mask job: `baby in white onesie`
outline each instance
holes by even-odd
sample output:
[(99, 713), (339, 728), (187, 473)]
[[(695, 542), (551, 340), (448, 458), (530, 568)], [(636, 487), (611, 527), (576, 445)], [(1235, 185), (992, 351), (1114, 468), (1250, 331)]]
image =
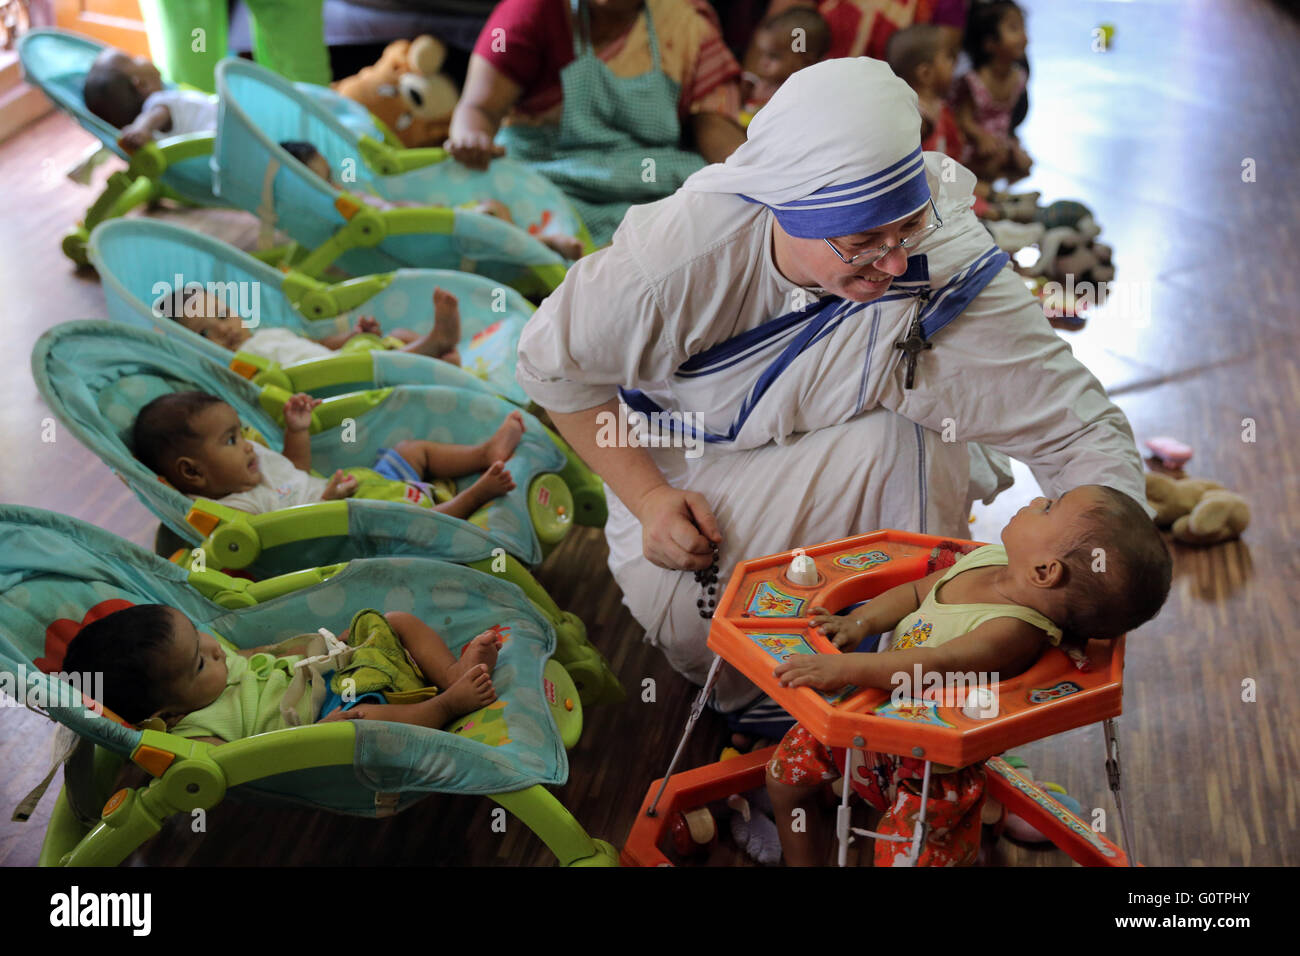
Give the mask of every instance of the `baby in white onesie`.
[[(330, 356), (360, 335), (371, 336), (376, 347), (383, 333), (379, 323), (373, 316), (361, 316), (351, 330), (314, 340), (285, 328), (249, 328), (240, 316), (228, 310), (218, 297), (204, 289), (196, 282), (162, 296), (154, 305), (155, 312), (174, 320), (188, 329), (233, 352), (247, 352), (283, 366)], [(438, 287), (433, 292), (434, 328), (423, 337), (405, 329), (392, 330), (387, 337), (400, 341), (402, 350), (440, 359), (455, 365), (461, 364), (457, 344), (461, 331), (458, 298)]]
[(157, 69), (146, 57), (132, 57), (120, 50), (111, 48), (104, 51), (96, 58), (84, 81), (83, 98), (90, 112), (122, 131), (117, 143), (128, 153), (133, 153), (159, 134), (175, 135), (200, 132), (215, 132), (217, 121), (217, 97), (197, 90), (165, 89)]

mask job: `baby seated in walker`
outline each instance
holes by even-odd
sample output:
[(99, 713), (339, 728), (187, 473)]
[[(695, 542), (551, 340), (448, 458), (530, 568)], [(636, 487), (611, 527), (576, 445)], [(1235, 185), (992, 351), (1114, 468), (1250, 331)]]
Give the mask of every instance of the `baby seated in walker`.
[[(336, 657), (341, 666), (320, 674), (318, 692), (308, 693), (306, 672), (295, 687), (295, 668), (322, 639), (310, 634), (276, 645), (236, 650), (201, 632), (179, 609), (157, 604), (127, 607), (88, 624), (68, 645), (64, 662), (103, 675), (103, 705), (134, 726), (157, 719), (174, 735), (220, 744), (288, 727), (344, 719), (373, 719), (438, 728), (497, 700), (492, 678), (500, 643), (499, 628), (474, 637), (456, 658), (436, 631), (409, 613), (366, 610), (357, 613), (343, 639), (353, 650), (347, 657)], [(394, 699), (420, 698), (410, 702), (389, 702)]]
[[(1037, 498), (1018, 512), (1002, 531), (1002, 544), (979, 548), (947, 568), (887, 591), (842, 617), (815, 607), (812, 621), (843, 651), (853, 651), (867, 636), (885, 632), (879, 653), (795, 655), (774, 670), (782, 685), (834, 691), (847, 685), (891, 690), (916, 667), (926, 674), (987, 674), (991, 682), (1014, 677), (1032, 666), (1047, 646), (1091, 640), (1111, 640), (1155, 617), (1168, 595), (1173, 562), (1157, 528), (1138, 503), (1115, 489), (1087, 484), (1056, 499)], [(768, 766), (767, 779), (785, 859), (791, 865), (816, 865), (826, 862), (828, 829), (814, 815), (813, 799), (827, 782), (839, 778), (846, 754), (823, 745), (799, 724), (787, 732)], [(933, 765), (926, 814), (928, 828), (917, 864), (946, 867), (974, 863), (979, 852), (985, 776), (982, 763), (960, 768)], [(862, 751), (851, 785), (874, 809), (885, 813), (876, 829), (881, 834), (910, 837), (919, 813), (923, 760)], [(875, 866), (898, 865), (910, 855), (910, 842), (875, 841)], [(797, 832), (790, 821), (805, 817), (808, 828)]]
[[(333, 184), (329, 162), (311, 143), (303, 141), (284, 141), (278, 145), (327, 183)], [(540, 234), (535, 237), (565, 259), (576, 260), (583, 255), (583, 245), (576, 237), (558, 234)], [(491, 199), (485, 199), (468, 205), (471, 211), (497, 218), (514, 225), (513, 218), (507, 206), (499, 201)], [(373, 195), (365, 195), (365, 202), (381, 210), (397, 208), (442, 208), (440, 204), (429, 204), (410, 201), (389, 201)]]
[(217, 96), (194, 90), (165, 89), (157, 67), (145, 57), (133, 57), (118, 48), (108, 48), (98, 55), (87, 74), (83, 88), (83, 99), (90, 112), (121, 131), (117, 142), (127, 154), (134, 153), (160, 132), (171, 135), (215, 131), (218, 117)]
[[(519, 411), (509, 413), (492, 436), (478, 445), (468, 446), (407, 439), (381, 451), (373, 468), (338, 470), (328, 479), (310, 474), (312, 454), (309, 438), (312, 411), (321, 401), (303, 393), (296, 394), (284, 405), (284, 451), (282, 455), (244, 437), (238, 413), (230, 405), (210, 394), (194, 391), (165, 394), (145, 405), (134, 422), (132, 445), (136, 458), (184, 494), (211, 499), (231, 508), (254, 514), (305, 504), (352, 497), (403, 501), (465, 520), (487, 503), (516, 488), (505, 465), (522, 438), (525, 424)], [(439, 505), (429, 480), (457, 478), (482, 471), (477, 482)]]
[[(360, 316), (351, 330), (315, 340), (286, 328), (248, 328), (240, 316), (229, 311), (218, 297), (194, 283), (163, 295), (153, 305), (155, 312), (169, 318), (193, 332), (233, 352), (243, 351), (285, 365), (328, 357), (344, 347), (355, 347), (356, 337), (365, 336), (368, 346), (381, 344), (382, 327), (373, 316)], [(461, 364), (457, 346), (461, 333), (458, 299), (447, 291), (435, 287), (433, 294), (434, 327), (423, 337), (405, 329), (394, 329), (387, 336), (401, 343), (401, 350), (436, 358), (454, 365)]]

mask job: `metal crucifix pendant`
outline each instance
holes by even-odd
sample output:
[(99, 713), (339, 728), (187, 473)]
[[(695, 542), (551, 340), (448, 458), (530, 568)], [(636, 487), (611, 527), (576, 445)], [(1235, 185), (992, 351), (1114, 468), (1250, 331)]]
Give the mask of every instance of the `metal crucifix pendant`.
[(933, 343), (925, 339), (919, 316), (913, 320), (906, 338), (895, 343), (895, 348), (904, 350), (906, 364), (905, 389), (909, 390), (914, 388), (915, 371), (919, 355), (922, 351), (933, 349)]

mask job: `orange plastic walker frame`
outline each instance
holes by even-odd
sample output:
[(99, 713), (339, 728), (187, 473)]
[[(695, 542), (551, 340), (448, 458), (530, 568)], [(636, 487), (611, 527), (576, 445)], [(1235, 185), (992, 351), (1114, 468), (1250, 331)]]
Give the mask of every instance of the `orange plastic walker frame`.
[[(986, 686), (997, 701), (989, 716), (969, 715), (962, 710), (974, 688), (922, 691), (919, 701), (905, 698), (893, 703), (889, 691), (864, 688), (835, 703), (811, 688), (783, 688), (772, 674), (784, 644), (808, 645), (816, 653), (841, 653), (809, 623), (812, 607), (841, 608), (925, 575), (934, 548), (971, 550), (979, 544), (893, 530), (884, 530), (740, 562), (721, 597), (711, 624), (708, 646), (762, 689), (825, 744), (912, 756), (958, 767), (988, 759), (990, 793), (1081, 863), (1096, 865), (1128, 865), (1124, 853), (995, 756), (1013, 747), (1121, 714), (1124, 639), (1087, 645), (1088, 670), (1080, 670), (1063, 651), (1051, 648), (1025, 674)], [(645, 815), (661, 781), (656, 781), (647, 794), (622, 856), (627, 864), (660, 866), (669, 862), (659, 848), (672, 814), (760, 786), (771, 749), (674, 775), (653, 817)], [(802, 554), (814, 559), (819, 581), (808, 588), (793, 584), (787, 574), (791, 561)]]

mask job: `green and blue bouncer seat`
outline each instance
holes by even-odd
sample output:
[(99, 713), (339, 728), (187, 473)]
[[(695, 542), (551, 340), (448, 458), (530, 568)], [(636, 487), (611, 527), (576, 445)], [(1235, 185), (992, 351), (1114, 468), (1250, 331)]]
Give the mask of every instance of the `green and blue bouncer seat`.
[[(105, 222), (92, 233), (88, 255), (100, 275), (111, 319), (176, 335), (191, 346), (229, 363), (230, 352), (162, 315), (154, 308), (161, 294), (193, 282), (211, 291), (231, 314), (239, 314), (249, 329), (286, 328), (310, 340), (350, 330), (361, 315), (373, 315), (385, 330), (404, 328), (421, 335), (433, 330), (433, 289), (440, 288), (459, 298), (462, 333), (459, 350), (465, 375), (438, 360), (393, 349), (394, 341), (364, 334), (349, 341), (330, 366), (360, 376), (347, 384), (454, 384), (471, 388), (478, 379), (493, 392), (524, 408), (530, 401), (515, 379), (519, 337), (534, 307), (514, 289), (481, 276), (448, 270), (404, 269), (330, 284), (293, 270), (284, 272), (219, 240), (172, 224), (142, 217)], [(238, 358), (263, 376), (275, 370), (266, 359), (244, 354)], [(355, 357), (356, 351), (375, 354)]]
[[(507, 284), (534, 298), (543, 297), (561, 283), (569, 263), (536, 237), (546, 233), (573, 235), (590, 248), (590, 238), (564, 194), (540, 175), (507, 159), (494, 161), (486, 172), (474, 172), (450, 159), (442, 149), (395, 149), (374, 136), (360, 135), (278, 75), (247, 61), (227, 58), (217, 66), (216, 77), (220, 106), (213, 165), (214, 189), (224, 202), (256, 214), (262, 225), (262, 245), (271, 246), (276, 229), (288, 234), (300, 248), (289, 253), (298, 270), (317, 278), (334, 265), (354, 277), (406, 268), (436, 267), (477, 273)], [(278, 146), (283, 141), (309, 142), (327, 161), (335, 182), (327, 182)], [(490, 198), (510, 209), (512, 223), (462, 207)], [(403, 200), (427, 205), (382, 210), (366, 203), (367, 196), (389, 201)]]
[[(37, 387), (57, 419), (115, 472), (162, 523), (190, 547), (176, 555), (184, 565), (268, 576), (370, 556), (424, 556), (461, 561), (448, 555), (474, 554), (468, 563), (514, 580), (547, 613), (561, 640), (557, 659), (571, 671), (585, 703), (622, 699), (621, 688), (575, 614), (561, 610), (527, 570), (562, 540), (572, 526), (575, 504), (563, 477), (570, 462), (538, 421), (525, 413), (525, 435), (508, 464), (518, 487), (464, 520), (399, 501), (349, 499), (322, 502), (253, 515), (180, 493), (138, 461), (129, 447), (131, 428), (141, 407), (166, 392), (198, 390), (216, 395), (236, 409), (251, 437), (279, 451), (283, 446), (282, 409), (291, 392), (275, 385), (257, 385), (173, 337), (102, 321), (80, 321), (58, 325), (41, 336), (32, 353), (32, 371)], [(405, 385), (342, 393), (325, 400), (313, 413), (311, 445), (314, 463), (322, 473), (373, 462), (381, 448), (414, 436), (450, 444), (481, 442), (514, 407), (483, 389)], [(464, 488), (476, 476), (468, 476), (443, 492), (444, 498)]]
[[(63, 238), (63, 251), (79, 266), (87, 265), (86, 244), (90, 232), (101, 222), (118, 217), (147, 202), (164, 198), (201, 206), (228, 206), (213, 193), (211, 164), (215, 132), (195, 133), (165, 138), (148, 144), (131, 157), (116, 144), (120, 131), (88, 111), (83, 96), (85, 77), (105, 45), (75, 33), (47, 27), (30, 31), (19, 39), (19, 56), (27, 80), (101, 142), (101, 148), (127, 161), (127, 168), (111, 175), (103, 192), (89, 208), (84, 221)], [(364, 107), (325, 88), (300, 83), (294, 87), (322, 113), (333, 116), (343, 128), (353, 130), (355, 135), (382, 139), (384, 134)]]
[[(43, 785), (23, 803), (15, 817), (24, 820), (61, 763), (65, 778), (41, 850), (42, 865), (117, 865), (160, 829), (170, 816), (209, 810), (228, 796), (373, 817), (394, 814), (433, 793), (484, 795), (500, 804), (535, 832), (565, 865), (617, 865), (617, 853), (605, 842), (592, 839), (546, 788), (568, 779), (566, 748), (576, 743), (582, 728), (582, 706), (565, 670), (552, 660), (557, 635), (520, 589), (497, 576), (428, 557), (362, 559), (254, 582), (213, 571), (181, 568), (99, 528), (43, 510), (5, 505), (0, 506), (0, 683), (24, 703), (60, 723), (58, 761)], [(409, 612), (435, 627), (454, 653), (484, 629), (509, 628), (492, 677), (499, 700), (440, 729), (370, 720), (347, 720), (292, 727), (217, 745), (126, 724), (102, 706), (96, 676), (67, 674), (62, 666), (67, 645), (86, 623), (127, 606), (153, 603), (176, 607), (202, 631), (237, 649), (266, 645), (322, 627), (341, 635), (361, 608)], [(112, 792), (115, 777), (127, 761), (149, 774), (145, 786)]]

